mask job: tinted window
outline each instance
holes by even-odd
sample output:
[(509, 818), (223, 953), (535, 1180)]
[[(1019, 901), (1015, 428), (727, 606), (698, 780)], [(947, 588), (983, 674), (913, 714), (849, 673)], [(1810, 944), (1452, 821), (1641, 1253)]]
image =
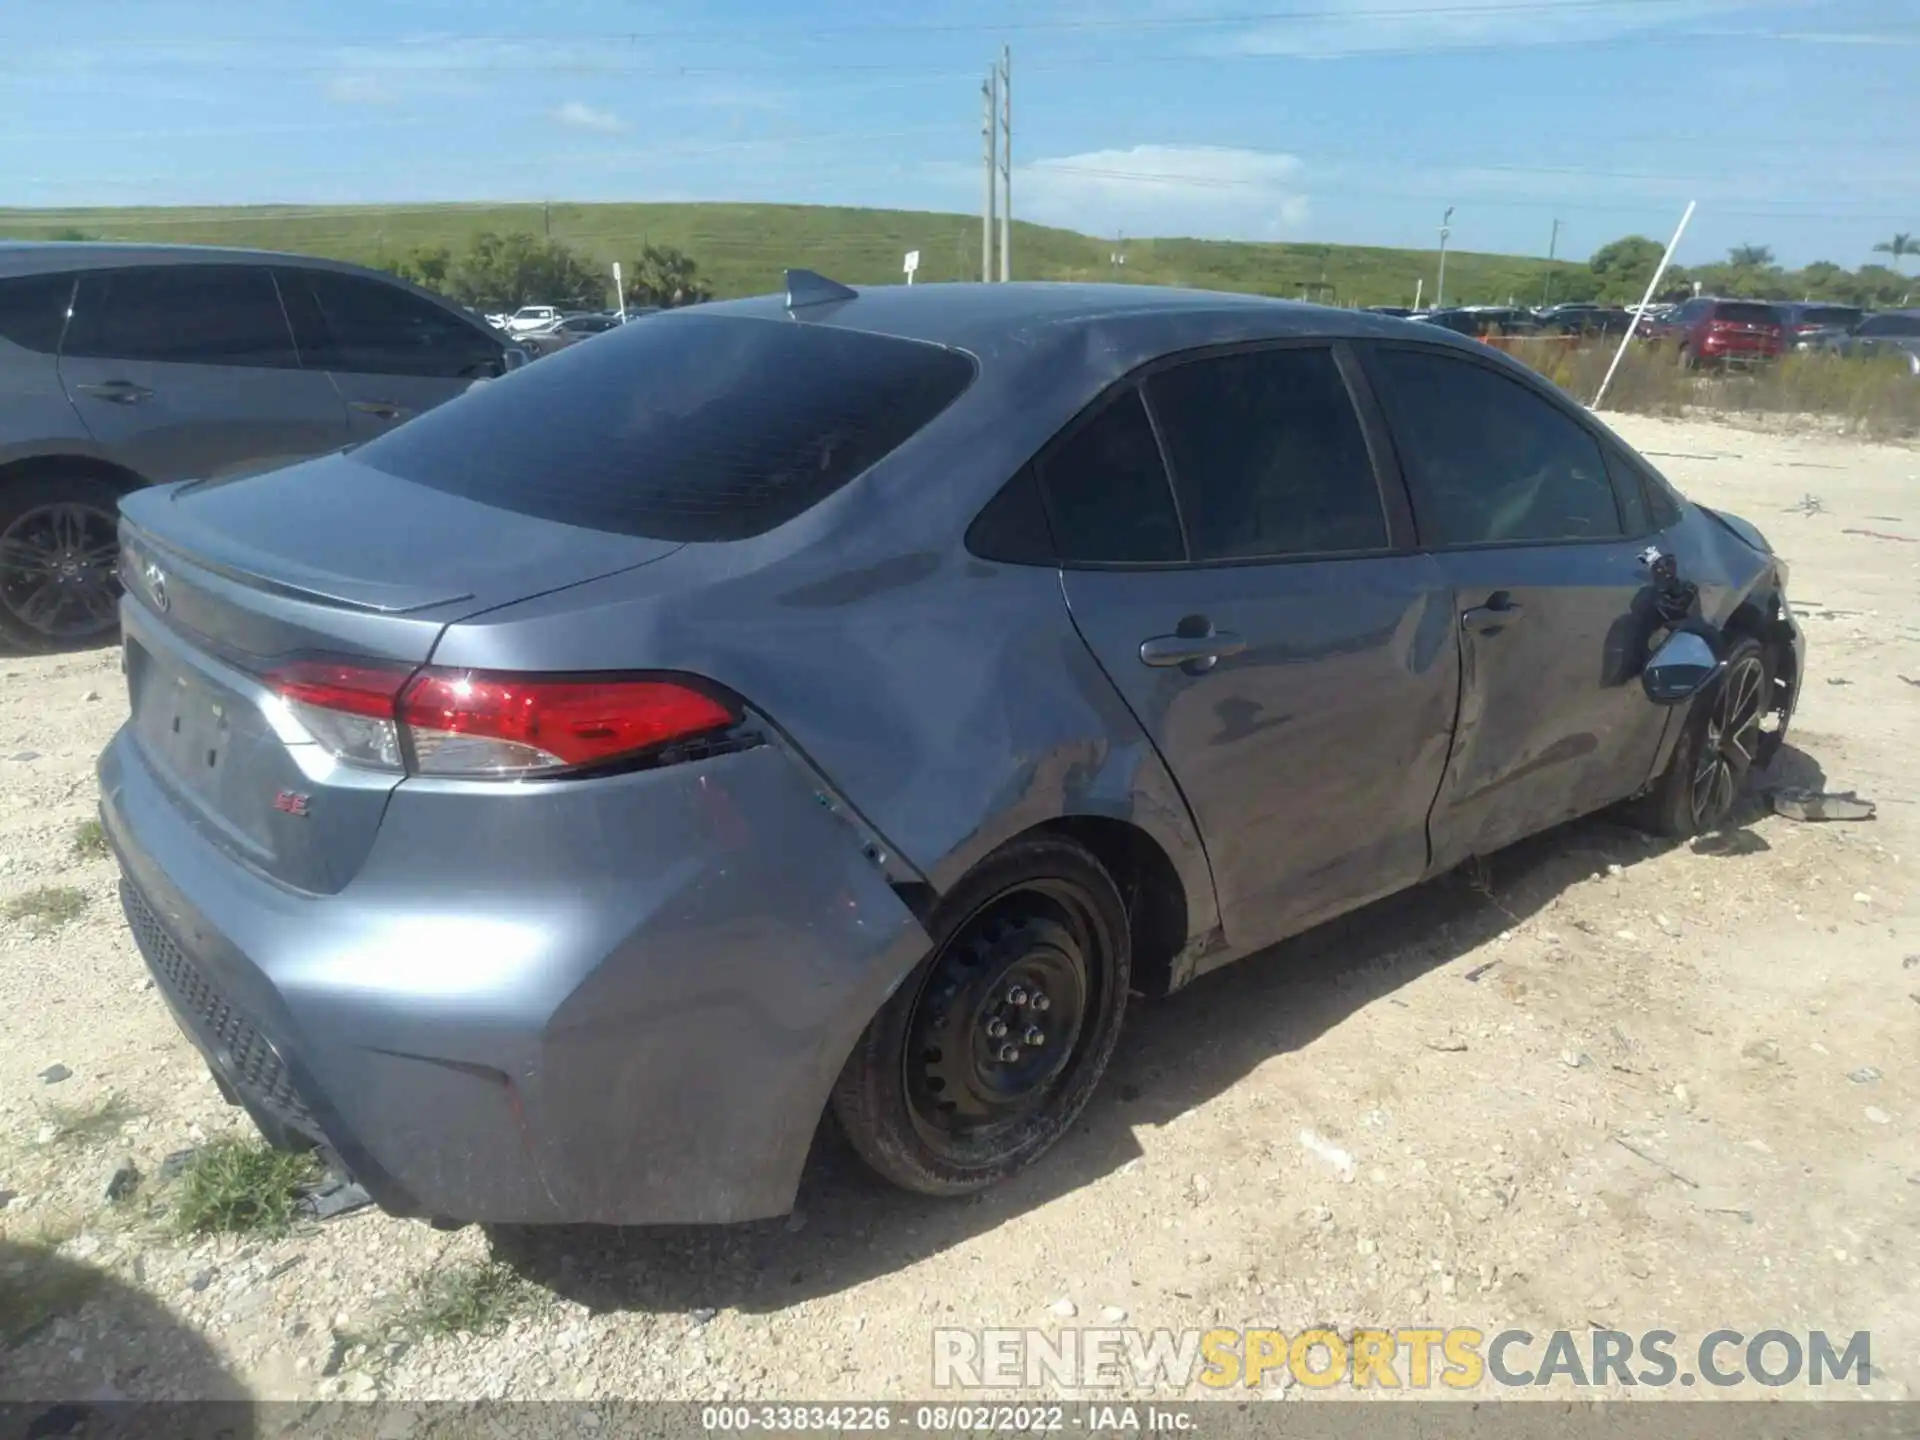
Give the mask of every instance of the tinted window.
[(1473, 362), (1429, 352), (1384, 350), (1374, 356), (1402, 465), (1413, 484), (1417, 516), (1424, 539), (1450, 545), (1595, 538), (1622, 535), (1621, 521), (1599, 444), (1583, 427), (1522, 385)]
[(1185, 557), (1180, 525), (1155, 436), (1138, 392), (1129, 388), (1043, 458), (1039, 470), (1051, 530), (1060, 559), (1071, 562), (1108, 563), (1178, 561)]
[(63, 355), (174, 363), (294, 368), (298, 365), (291, 334), (272, 280), (265, 269), (242, 265), (180, 265), (130, 268), (83, 273), (62, 348)]
[(1322, 349), (1289, 349), (1235, 354), (1184, 364), (1151, 377), (1146, 392), (1164, 437), (1195, 560), (1297, 555), (1385, 548), (1385, 521), (1364, 437), (1343, 379), (1331, 353)]
[(1825, 307), (1814, 306), (1803, 309), (1797, 316), (1796, 323), (1806, 325), (1831, 326), (1850, 326), (1860, 319), (1862, 311), (1847, 307)]
[(453, 403), (429, 411), (356, 451), (356, 458), (387, 473), (512, 511), (593, 529), (682, 541), (726, 541), (760, 534), (796, 516), (849, 482), (919, 431), (966, 388), (975, 372), (968, 356), (941, 347), (826, 326), (697, 314), (672, 314), (622, 328), (595, 343), (565, 349)]
[(500, 348), (479, 327), (431, 302), (395, 286), (365, 277), (326, 271), (284, 271), (279, 275), (300, 342), (302, 358), (311, 366), (349, 373), (381, 374), (456, 379), (492, 375), (499, 370)]
[(0, 336), (28, 350), (49, 354), (57, 349), (66, 321), (75, 278), (70, 274), (27, 276), (0, 280)]
[(1733, 323), (1756, 324), (1777, 324), (1780, 320), (1779, 313), (1770, 306), (1754, 303), (1720, 303), (1713, 308), (1713, 318)]
[(1856, 333), (1865, 337), (1907, 337), (1920, 336), (1920, 317), (1901, 315), (1883, 315), (1870, 318), (1860, 325)]
[(978, 515), (965, 536), (968, 549), (979, 558), (1015, 564), (1052, 564), (1055, 554), (1033, 466), (1025, 466)]

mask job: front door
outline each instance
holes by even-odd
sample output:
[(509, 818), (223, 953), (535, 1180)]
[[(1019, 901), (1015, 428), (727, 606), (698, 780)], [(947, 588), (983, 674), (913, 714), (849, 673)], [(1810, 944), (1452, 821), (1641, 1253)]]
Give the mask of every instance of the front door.
[(1432, 349), (1380, 346), (1366, 355), (1408, 483), (1423, 544), (1432, 550), (1452, 593), (1462, 657), (1460, 712), (1451, 761), (1430, 822), (1436, 869), (1624, 798), (1645, 783), (1666, 717), (1637, 684), (1652, 616), (1642, 505), (1623, 512), (1602, 445), (1581, 419), (1491, 363)]
[(1416, 880), (1427, 866), (1426, 817), (1444, 768), (1457, 691), (1457, 655), (1448, 588), (1432, 558), (1397, 550), (1369, 446), (1334, 350), (1322, 345), (1240, 350), (1176, 364), (1122, 390), (1039, 461), (1073, 621), (1166, 761), (1196, 817), (1211, 862), (1228, 942), (1236, 951), (1266, 943)]
[(183, 264), (94, 271), (81, 275), (58, 363), (63, 386), (92, 436), (117, 460), (153, 483), (238, 474), (275, 467), (338, 448), (347, 442), (346, 415), (339, 395), (325, 373), (302, 368), (272, 280), (264, 267), (241, 264)]

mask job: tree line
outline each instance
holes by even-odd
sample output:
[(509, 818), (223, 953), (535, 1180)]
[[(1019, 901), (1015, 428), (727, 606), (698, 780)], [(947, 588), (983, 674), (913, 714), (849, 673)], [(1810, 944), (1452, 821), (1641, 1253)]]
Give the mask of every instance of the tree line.
[[(1692, 267), (1668, 267), (1658, 299), (1672, 300), (1690, 297), (1697, 282), (1701, 294), (1774, 301), (1822, 301), (1870, 307), (1896, 306), (1907, 302), (1915, 283), (1897, 269), (1907, 257), (1920, 257), (1920, 238), (1903, 232), (1873, 247), (1891, 258), (1892, 266), (1875, 263), (1851, 271), (1829, 261), (1816, 261), (1793, 271), (1780, 267), (1769, 247), (1751, 243), (1731, 248), (1725, 261)], [(1657, 268), (1665, 247), (1656, 241), (1639, 235), (1621, 238), (1595, 251), (1584, 269), (1569, 266), (1555, 271), (1551, 285), (1556, 299), (1571, 301), (1589, 300), (1617, 304), (1638, 303)]]
[[(474, 236), (457, 256), (448, 246), (415, 246), (400, 258), (383, 263), (390, 272), (483, 312), (511, 311), (525, 304), (545, 304), (574, 309), (597, 309), (609, 305), (615, 298), (611, 272), (559, 241), (514, 231), (505, 235), (486, 230)], [(625, 298), (628, 305), (670, 308), (710, 300), (713, 294), (693, 259), (677, 249), (648, 244), (622, 265)]]

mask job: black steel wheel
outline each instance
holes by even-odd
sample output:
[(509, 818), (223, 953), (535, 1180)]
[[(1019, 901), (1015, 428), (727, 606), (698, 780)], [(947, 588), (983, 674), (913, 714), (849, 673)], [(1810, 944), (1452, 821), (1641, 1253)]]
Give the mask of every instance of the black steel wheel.
[(1088, 1100), (1111, 1054), (1124, 1010), (1131, 964), (1127, 914), (1111, 879), (1093, 856), (1069, 840), (1048, 836), (1017, 841), (988, 858), (949, 897), (932, 925), (939, 943), (868, 1025), (836, 1084), (832, 1102), (843, 1131), (864, 1160), (882, 1176), (908, 1189), (930, 1194), (960, 1194), (983, 1188), (1026, 1166), (1054, 1143)]
[(1767, 652), (1757, 639), (1737, 636), (1712, 687), (1694, 700), (1666, 769), (1635, 807), (1638, 821), (1655, 832), (1686, 839), (1713, 831), (1728, 823), (1756, 760), (1766, 719), (1777, 703)]
[(0, 488), (0, 636), (12, 649), (39, 652), (99, 643), (112, 637), (118, 624), (117, 496), (112, 488), (96, 480), (41, 477)]

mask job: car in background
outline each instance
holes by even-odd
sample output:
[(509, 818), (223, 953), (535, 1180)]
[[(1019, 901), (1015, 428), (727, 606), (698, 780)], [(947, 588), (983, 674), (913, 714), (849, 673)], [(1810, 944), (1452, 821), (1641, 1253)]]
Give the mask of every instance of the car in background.
[(1595, 305), (1567, 305), (1547, 308), (1535, 316), (1541, 329), (1545, 334), (1586, 338), (1625, 335), (1633, 326), (1633, 316), (1624, 308)]
[(624, 312), (617, 310), (610, 310), (605, 312), (610, 316), (623, 322), (629, 320), (637, 319), (661, 313), (662, 307), (655, 306), (629, 305)]
[(1780, 311), (1788, 348), (1802, 351), (1821, 348), (1831, 340), (1848, 334), (1866, 318), (1867, 312), (1863, 307), (1813, 302), (1781, 303), (1774, 308)]
[(1538, 335), (1542, 328), (1530, 312), (1516, 307), (1469, 306), (1435, 310), (1418, 318), (1420, 323), (1434, 325), (1497, 347), (1514, 340)]
[(517, 342), (536, 358), (551, 354), (592, 336), (618, 328), (624, 322), (603, 313), (567, 314), (550, 325), (518, 334)]
[(563, 312), (557, 307), (549, 305), (524, 305), (505, 318), (506, 328), (511, 335), (517, 336), (547, 327), (563, 318)]
[(1767, 362), (1778, 358), (1783, 353), (1785, 329), (1779, 309), (1767, 302), (1698, 297), (1688, 300), (1648, 326), (1644, 336), (1653, 346), (1671, 347), (1679, 364), (1689, 369), (1712, 364), (1727, 367)]
[(1416, 313), (1412, 308), (1387, 305), (1364, 307), (1368, 313), (1373, 313), (1395, 318), (1411, 318)]
[(525, 355), (456, 305), (388, 274), (334, 261), (266, 252), (179, 246), (0, 242), (0, 647), (32, 651), (99, 642), (117, 626), (117, 506), (122, 495), (146, 485), (189, 479), (215, 480), (294, 461), (380, 436), (405, 420), (523, 364)]
[(231, 1099), (278, 1145), (321, 1149), (391, 1212), (455, 1223), (721, 1224), (785, 1214), (827, 1113), (863, 1162), (906, 1190), (957, 1198), (1006, 1180), (1071, 1133), (1109, 1063), (1129, 1005), (1566, 820), (1631, 800), (1649, 828), (1681, 838), (1715, 832), (1787, 735), (1805, 649), (1786, 600), (1786, 568), (1751, 524), (1691, 503), (1574, 399), (1508, 357), (1442, 330), (1252, 296), (1071, 283), (851, 288), (791, 273), (787, 294), (682, 309), (562, 352), (369, 445), (247, 480), (131, 496), (124, 518), (136, 582), (122, 600), (129, 716), (99, 762), (99, 802), (129, 924), (157, 987)]
[(1904, 359), (1912, 373), (1920, 378), (1920, 308), (1870, 313), (1852, 329), (1822, 340), (1818, 349), (1846, 358), (1873, 359)]

